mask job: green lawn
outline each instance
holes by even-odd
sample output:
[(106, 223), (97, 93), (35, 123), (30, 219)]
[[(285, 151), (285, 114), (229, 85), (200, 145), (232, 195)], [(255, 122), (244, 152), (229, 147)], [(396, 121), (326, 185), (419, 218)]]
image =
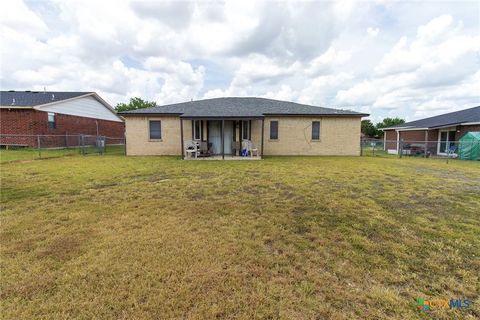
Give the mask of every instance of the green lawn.
[[(478, 319), (480, 315), (480, 166), (478, 162), (444, 161), (417, 158), (331, 157), (280, 157), (257, 161), (181, 161), (176, 158), (106, 156), (52, 158), (47, 160), (6, 162), (1, 165), (1, 316), (6, 319), (71, 318), (92, 319), (210, 319), (214, 318), (357, 319)], [(463, 310), (436, 310), (422, 313), (415, 308), (417, 299), (448, 299), (453, 298), (470, 299), (471, 308)]]
[[(40, 150), (33, 148), (16, 148), (7, 150), (5, 149), (0, 149), (0, 162), (2, 163), (16, 161), (22, 161), (31, 160), (44, 159), (68, 156), (74, 156), (86, 154), (98, 154), (98, 149), (92, 146), (88, 146), (83, 148), (83, 150), (77, 147), (71, 148), (45, 149)], [(124, 145), (107, 145), (105, 149), (105, 153), (111, 154), (120, 155), (124, 154)]]

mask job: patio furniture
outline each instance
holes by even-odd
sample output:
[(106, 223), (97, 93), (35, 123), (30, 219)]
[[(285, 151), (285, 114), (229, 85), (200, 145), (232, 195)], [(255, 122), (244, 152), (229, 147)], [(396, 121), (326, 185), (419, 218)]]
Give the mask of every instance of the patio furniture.
[(232, 144), (232, 155), (236, 155), (238, 151), (238, 155), (241, 156), (241, 143), (238, 141), (233, 141)]
[(205, 141), (201, 141), (199, 145), (199, 156), (202, 157), (209, 157), (213, 155), (213, 152), (212, 147), (213, 147), (212, 143), (209, 143)]
[(194, 141), (186, 141), (185, 144), (185, 152), (186, 158), (190, 153), (191, 158), (197, 158), (199, 155), (200, 154), (199, 149), (199, 143)]
[(259, 153), (258, 152), (258, 148), (254, 147), (253, 146), (252, 142), (249, 140), (243, 140), (244, 145), (246, 150), (247, 155), (249, 155), (253, 157), (254, 155), (258, 157)]

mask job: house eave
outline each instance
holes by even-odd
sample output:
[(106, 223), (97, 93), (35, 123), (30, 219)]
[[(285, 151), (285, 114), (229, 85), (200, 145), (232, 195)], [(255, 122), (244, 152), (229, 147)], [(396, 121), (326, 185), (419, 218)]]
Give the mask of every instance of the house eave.
[(33, 109), (33, 107), (31, 106), (18, 106), (12, 105), (9, 105), (5, 106), (0, 106), (0, 109), (17, 110), (17, 109), (21, 110), (28, 109)]
[(275, 117), (366, 117), (370, 115), (368, 114), (321, 114), (323, 113), (315, 114), (302, 114), (298, 113), (294, 114), (276, 113), (264, 113), (264, 116)]
[(260, 119), (264, 119), (264, 117), (262, 116), (180, 116), (181, 119), (186, 120), (249, 120)]

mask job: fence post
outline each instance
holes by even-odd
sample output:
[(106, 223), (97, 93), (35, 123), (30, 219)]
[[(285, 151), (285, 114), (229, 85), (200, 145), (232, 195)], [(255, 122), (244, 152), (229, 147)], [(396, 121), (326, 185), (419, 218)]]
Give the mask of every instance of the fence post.
[(363, 156), (362, 139), (360, 139), (360, 156)]
[(401, 139), (399, 145), (399, 157), (402, 158), (403, 154), (403, 139)]
[(37, 145), (39, 156), (40, 159), (41, 157), (41, 139), (39, 135), (37, 135)]
[(79, 138), (80, 152), (83, 156), (84, 154), (84, 150), (83, 146), (84, 142), (84, 138), (83, 135), (80, 135)]

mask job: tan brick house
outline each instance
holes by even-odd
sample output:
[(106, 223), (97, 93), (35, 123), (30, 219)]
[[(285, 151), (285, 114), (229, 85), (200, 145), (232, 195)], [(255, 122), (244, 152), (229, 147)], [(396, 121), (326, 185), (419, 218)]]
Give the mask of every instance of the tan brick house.
[(428, 154), (444, 156), (452, 149), (454, 149), (459, 140), (468, 132), (476, 132), (480, 131), (480, 106), (475, 107), (409, 122), (391, 127), (383, 128), (384, 134), (384, 147), (387, 152), (394, 154), (398, 153), (400, 143), (412, 145), (417, 144), (423, 148), (426, 147)]
[[(137, 110), (121, 113), (125, 120), (126, 125), (127, 155), (182, 155), (182, 158), (189, 155), (188, 149), (192, 144), (197, 145), (195, 157), (230, 158), (253, 155), (259, 158), (265, 155), (360, 155), (360, 140), (361, 118), (369, 115), (351, 111), (319, 107), (269, 99), (231, 97), (200, 100)], [(245, 152), (247, 148), (257, 152)]]

